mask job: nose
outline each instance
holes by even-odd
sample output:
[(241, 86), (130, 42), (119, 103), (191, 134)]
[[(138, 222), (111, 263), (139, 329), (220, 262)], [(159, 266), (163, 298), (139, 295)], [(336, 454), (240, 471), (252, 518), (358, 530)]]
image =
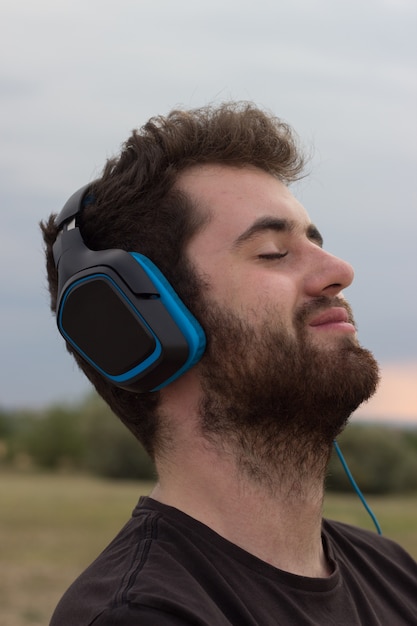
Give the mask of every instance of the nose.
[(322, 296), (335, 296), (352, 283), (354, 276), (354, 271), (352, 266), (345, 261), (333, 255), (322, 249), (315, 246), (314, 255), (314, 261), (311, 257), (305, 286), (308, 294), (313, 297)]

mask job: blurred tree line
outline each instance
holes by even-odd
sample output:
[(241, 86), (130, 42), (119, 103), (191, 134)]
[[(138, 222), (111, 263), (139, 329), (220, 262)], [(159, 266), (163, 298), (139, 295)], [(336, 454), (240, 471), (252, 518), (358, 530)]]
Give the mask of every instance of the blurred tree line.
[[(117, 479), (155, 479), (155, 468), (142, 447), (94, 392), (78, 405), (55, 405), (41, 411), (0, 411), (0, 466), (27, 470), (36, 469), (51, 471), (89, 472), (99, 476)], [(383, 494), (417, 491), (417, 429), (402, 429), (385, 426), (353, 423), (343, 432), (338, 441), (351, 471), (360, 488), (364, 493)], [(351, 491), (351, 486), (337, 457), (334, 453), (328, 469), (327, 488), (333, 491)]]
[(54, 405), (42, 411), (33, 411), (25, 410), (12, 412), (0, 411), (0, 465), (26, 469), (37, 468), (50, 471), (68, 471), (89, 472), (100, 476), (118, 479), (155, 479), (154, 466), (142, 446), (110, 410), (97, 394), (93, 393), (79, 405)]

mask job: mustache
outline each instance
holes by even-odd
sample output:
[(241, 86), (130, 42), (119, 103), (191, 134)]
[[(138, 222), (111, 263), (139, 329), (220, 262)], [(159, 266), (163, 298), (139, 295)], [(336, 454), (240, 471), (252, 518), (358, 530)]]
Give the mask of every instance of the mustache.
[(300, 308), (296, 311), (295, 318), (296, 326), (300, 327), (304, 326), (307, 320), (316, 314), (320, 313), (330, 308), (337, 307), (344, 308), (347, 312), (349, 322), (357, 329), (352, 310), (349, 304), (345, 299), (338, 296), (329, 297), (327, 296), (318, 296), (318, 297), (300, 306)]

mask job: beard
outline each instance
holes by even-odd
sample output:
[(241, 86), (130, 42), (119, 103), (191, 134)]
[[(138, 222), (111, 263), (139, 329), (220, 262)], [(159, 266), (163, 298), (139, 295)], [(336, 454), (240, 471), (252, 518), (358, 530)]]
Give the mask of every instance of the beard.
[(332, 306), (341, 306), (347, 309), (352, 323), (353, 319), (349, 306), (342, 299), (322, 297), (301, 308), (294, 319), (295, 334), (276, 323), (277, 313), (271, 310), (267, 320), (263, 324), (255, 326), (213, 303), (200, 301), (197, 314), (205, 329), (208, 339), (207, 350), (199, 366), (203, 393), (199, 408), (203, 435), (235, 458), (239, 469), (258, 482), (268, 483), (271, 489), (290, 480), (289, 492), (295, 492), (305, 479), (323, 478), (332, 448), (332, 442), (345, 426), (352, 412), (375, 393), (379, 378), (378, 366), (372, 354), (360, 346), (354, 336), (333, 337), (331, 342), (321, 345), (312, 341), (307, 332), (307, 319), (314, 313)]

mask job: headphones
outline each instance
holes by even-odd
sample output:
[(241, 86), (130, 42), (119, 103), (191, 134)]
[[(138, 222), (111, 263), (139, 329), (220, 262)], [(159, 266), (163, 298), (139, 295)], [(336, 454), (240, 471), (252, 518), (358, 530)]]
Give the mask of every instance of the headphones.
[(106, 379), (118, 387), (135, 392), (157, 391), (180, 376), (198, 362), (204, 353), (206, 342), (204, 331), (197, 320), (186, 307), (167, 280), (151, 260), (142, 254), (116, 249), (93, 251), (85, 245), (76, 220), (85, 205), (95, 201), (90, 192), (90, 185), (86, 185), (73, 194), (68, 200), (55, 221), (60, 231), (53, 248), (53, 255), (58, 274), (57, 322), (59, 331), (76, 352)]

